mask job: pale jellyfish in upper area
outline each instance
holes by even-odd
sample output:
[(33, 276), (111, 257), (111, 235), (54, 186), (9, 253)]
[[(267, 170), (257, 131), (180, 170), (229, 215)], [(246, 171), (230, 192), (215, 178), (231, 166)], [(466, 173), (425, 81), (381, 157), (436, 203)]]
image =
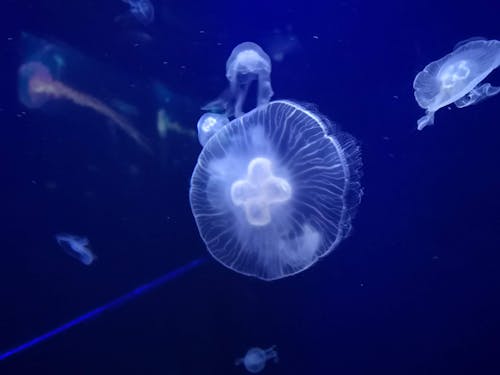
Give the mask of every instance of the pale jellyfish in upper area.
[(58, 243), (66, 253), (78, 260), (82, 263), (86, 265), (90, 265), (96, 258), (92, 252), (89, 247), (89, 240), (84, 237), (80, 237), (75, 235), (62, 233), (55, 236), (56, 240)]
[(426, 114), (417, 121), (418, 129), (421, 130), (426, 126), (434, 123), (434, 112), (454, 102), (459, 109), (479, 102), (500, 92), (500, 87), (494, 87), (488, 83), (480, 84), (490, 73), (500, 65), (500, 41), (494, 40), (475, 40), (464, 43), (459, 43), (454, 51), (442, 58), (427, 65), (415, 78), (413, 85), (415, 98), (420, 107), (426, 109)]
[(229, 82), (229, 89), (218, 99), (207, 104), (201, 109), (218, 112), (223, 111), (229, 117), (239, 117), (244, 114), (243, 110), (243, 106), (250, 86), (253, 81), (257, 81), (257, 91), (256, 106), (267, 104), (270, 100), (273, 94), (270, 77), (271, 71), (271, 61), (268, 55), (257, 44), (250, 42), (244, 42), (235, 47), (232, 52), (226, 63), (226, 77)]
[(246, 370), (252, 373), (257, 373), (263, 370), (265, 366), (267, 361), (273, 359), (276, 364), (278, 361), (278, 355), (275, 349), (276, 347), (275, 345), (267, 349), (263, 349), (256, 347), (249, 349), (244, 357), (235, 360), (235, 365), (243, 364), (245, 366)]
[(191, 179), (190, 198), (191, 206), (200, 234), (212, 256), (225, 266), (237, 272), (265, 280), (275, 280), (301, 272), (337, 247), (350, 232), (351, 220), (363, 193), (360, 185), (361, 167), (360, 151), (354, 138), (338, 131), (321, 115), (290, 101), (276, 101), (258, 107), (224, 126), (207, 141), (199, 157)]

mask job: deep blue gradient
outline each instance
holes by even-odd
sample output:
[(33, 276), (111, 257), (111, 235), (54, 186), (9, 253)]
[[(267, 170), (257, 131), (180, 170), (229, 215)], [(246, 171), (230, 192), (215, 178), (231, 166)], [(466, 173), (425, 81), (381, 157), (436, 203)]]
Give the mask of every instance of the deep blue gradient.
[(57, 327), (18, 346), (4, 352), (0, 354), (0, 361), (4, 360), (13, 355), (19, 353), (52, 337), (62, 333), (73, 327), (96, 317), (104, 312), (118, 307), (136, 298), (145, 293), (181, 276), (190, 270), (202, 264), (206, 259), (200, 258), (165, 274), (152, 281), (142, 285), (127, 293), (88, 312), (83, 314), (68, 322)]
[[(208, 254), (198, 234), (188, 201), (189, 180), (200, 149), (196, 140), (176, 133), (161, 139), (156, 128), (157, 109), (161, 107), (183, 127), (195, 130), (201, 106), (219, 95), (226, 85), (225, 62), (234, 46), (243, 41), (255, 41), (273, 56), (284, 35), (298, 40), (279, 61), (273, 60), (272, 81), (275, 98), (315, 104), (320, 112), (360, 141), (364, 165), (362, 183), (365, 191), (350, 237), (312, 268), (296, 276), (268, 284), (242, 276), (213, 261), (121, 307), (0, 363), (0, 374), (159, 374), (163, 375), (246, 374), (233, 363), (251, 347), (276, 345), (281, 362), (267, 366), (261, 375), (336, 375), (381, 374), (387, 375), (500, 374), (500, 171), (500, 95), (465, 109), (445, 108), (436, 113), (435, 125), (417, 132), (416, 122), (423, 112), (413, 97), (412, 83), (416, 74), (430, 62), (448, 54), (458, 41), (477, 36), (500, 40), (498, 1), (402, 0), (285, 1), (220, 1), (152, 0), (156, 18), (147, 27), (131, 18), (114, 21), (130, 9), (121, 0), (4, 0), (0, 16), (0, 292), (0, 349), (9, 348), (120, 296), (165, 272)], [(117, 100), (137, 108), (125, 114), (149, 141), (154, 152), (149, 156), (98, 114), (63, 101), (53, 101), (38, 109), (28, 110), (17, 99), (17, 69), (40, 45), (39, 40), (54, 41), (64, 59), (57, 77), (112, 106)], [(87, 237), (97, 258), (89, 268), (63, 253), (53, 235), (63, 232)], [(500, 86), (499, 69), (486, 80)]]

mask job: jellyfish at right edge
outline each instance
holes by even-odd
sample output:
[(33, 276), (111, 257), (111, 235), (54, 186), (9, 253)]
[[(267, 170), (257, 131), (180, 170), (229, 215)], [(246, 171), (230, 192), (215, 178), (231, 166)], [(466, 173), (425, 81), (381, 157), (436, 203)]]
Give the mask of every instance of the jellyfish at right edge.
[(290, 101), (282, 100), (262, 105), (225, 125), (210, 138), (203, 148), (191, 178), (190, 201), (193, 214), (201, 236), (212, 256), (226, 267), (239, 273), (269, 281), (293, 275), (305, 270), (336, 248), (350, 233), (352, 219), (362, 196), (361, 179), (361, 157), (359, 147), (353, 136), (340, 132), (321, 115)]
[(417, 128), (421, 131), (425, 126), (434, 124), (434, 115), (437, 110), (452, 103), (460, 109), (477, 103), (500, 92), (500, 87), (495, 87), (488, 83), (480, 84), (490, 73), (500, 65), (500, 40), (471, 40), (466, 43), (459, 43), (454, 51), (440, 59), (429, 64), (415, 77), (413, 84), (415, 98), (420, 107), (426, 109), (426, 114), (417, 121)]
[(232, 51), (226, 63), (226, 77), (229, 82), (229, 88), (217, 99), (205, 105), (202, 109), (212, 112), (222, 112), (228, 117), (234, 117), (238, 118), (244, 114), (243, 108), (251, 83), (257, 81), (257, 89), (256, 106), (267, 104), (273, 95), (270, 76), (272, 67), (271, 60), (259, 45), (252, 42), (245, 42), (236, 46)]
[(46, 65), (41, 62), (35, 61), (30, 61), (21, 65), (18, 72), (18, 93), (20, 101), (28, 108), (33, 109), (41, 107), (50, 100), (64, 99), (83, 107), (89, 108), (104, 116), (113, 122), (146, 151), (151, 152), (150, 147), (144, 137), (130, 124), (128, 120), (109, 106), (97, 99), (89, 95), (79, 91), (54, 78)]

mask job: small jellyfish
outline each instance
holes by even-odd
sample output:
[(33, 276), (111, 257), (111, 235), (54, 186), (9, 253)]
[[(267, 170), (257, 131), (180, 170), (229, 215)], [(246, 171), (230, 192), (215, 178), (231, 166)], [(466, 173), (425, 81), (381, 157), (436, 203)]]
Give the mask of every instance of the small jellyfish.
[(62, 233), (55, 236), (56, 240), (65, 252), (82, 263), (86, 265), (90, 265), (96, 258), (92, 252), (89, 247), (89, 241), (87, 238), (69, 234)]
[(198, 135), (198, 139), (201, 145), (204, 146), (212, 136), (229, 123), (229, 119), (225, 115), (221, 114), (211, 113), (204, 113), (200, 118), (197, 123)]
[(234, 364), (237, 366), (243, 363), (247, 371), (251, 373), (257, 373), (263, 370), (265, 366), (267, 361), (272, 359), (276, 364), (278, 361), (278, 355), (275, 349), (276, 347), (275, 345), (265, 350), (257, 347), (252, 348), (248, 350), (244, 357), (236, 359)]
[(150, 148), (143, 136), (131, 125), (127, 119), (113, 109), (96, 98), (79, 91), (54, 78), (48, 68), (43, 63), (36, 61), (30, 61), (20, 66), (18, 74), (18, 93), (20, 101), (27, 107), (31, 109), (41, 107), (50, 100), (65, 99), (83, 107), (89, 108), (104, 116), (116, 124), (139, 145), (149, 152)]
[(144, 25), (148, 25), (154, 21), (155, 12), (154, 11), (154, 7), (150, 0), (122, 0), (122, 2), (127, 3), (130, 7), (130, 11), (131, 15), (135, 17), (138, 21)]
[(271, 61), (268, 55), (257, 44), (250, 42), (244, 42), (235, 47), (232, 52), (226, 63), (226, 77), (229, 82), (229, 89), (221, 95), (221, 97), (205, 105), (202, 109), (215, 112), (224, 111), (228, 117), (239, 117), (244, 114), (243, 110), (243, 106), (250, 86), (253, 81), (257, 81), (257, 93), (256, 106), (267, 104), (270, 100), (273, 94), (270, 77), (271, 71)]
[(320, 258), (331, 252), (350, 233), (352, 216), (361, 198), (360, 175), (361, 161), (359, 148), (353, 137), (334, 130), (324, 117), (291, 101), (276, 101), (258, 107), (224, 126), (209, 139), (202, 150), (191, 179), (190, 196), (191, 208), (201, 236), (212, 256), (225, 266), (237, 272), (265, 280), (275, 280), (298, 273), (310, 267)]
[(454, 103), (459, 109), (479, 102), (500, 92), (500, 87), (494, 87), (487, 83), (480, 84), (490, 73), (500, 65), (500, 41), (494, 40), (474, 40), (457, 44), (457, 48), (452, 52), (444, 57), (427, 65), (415, 78), (413, 85), (415, 98), (420, 107), (426, 109), (426, 114), (417, 121), (417, 127), (420, 131), (426, 126), (434, 123), (434, 113), (441, 108)]

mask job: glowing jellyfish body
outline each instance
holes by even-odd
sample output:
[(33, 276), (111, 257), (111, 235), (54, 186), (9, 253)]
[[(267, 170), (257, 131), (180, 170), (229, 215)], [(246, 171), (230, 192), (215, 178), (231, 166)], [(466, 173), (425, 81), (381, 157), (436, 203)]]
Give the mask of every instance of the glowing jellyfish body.
[(229, 119), (225, 115), (221, 114), (211, 113), (205, 113), (199, 118), (197, 125), (198, 135), (198, 139), (201, 145), (204, 146), (212, 136), (229, 123)]
[(323, 118), (291, 101), (276, 101), (259, 107), (232, 121), (221, 129), (207, 142), (200, 155), (191, 179), (190, 200), (192, 209), (200, 234), (212, 256), (227, 267), (237, 272), (266, 280), (279, 279), (305, 270), (334, 249), (349, 233), (354, 210), (361, 198), (360, 175), (361, 162), (359, 149), (354, 139), (346, 134), (336, 132)]
[(263, 370), (265, 366), (267, 361), (272, 359), (276, 364), (278, 361), (278, 355), (275, 349), (276, 345), (264, 350), (260, 348), (256, 347), (249, 349), (244, 357), (236, 359), (235, 365), (243, 364), (247, 370), (251, 373), (257, 373)]
[(24, 64), (19, 68), (18, 77), (19, 88), (18, 89), (20, 101), (29, 108), (39, 108), (50, 100), (57, 99), (63, 99), (68, 100), (80, 106), (89, 108), (104, 116), (116, 124), (129, 136), (138, 144), (146, 150), (150, 151), (149, 145), (138, 131), (122, 116), (110, 107), (93, 97), (78, 91), (53, 78), (48, 68), (40, 62), (32, 61)]
[(417, 123), (419, 130), (434, 123), (434, 112), (454, 102), (459, 109), (479, 102), (490, 96), (500, 93), (500, 87), (494, 87), (487, 83), (479, 85), (490, 73), (500, 65), (500, 41), (494, 40), (474, 40), (463, 44), (459, 44), (453, 52), (440, 59), (429, 64), (416, 76), (413, 85), (415, 98), (420, 107), (426, 109), (426, 115), (420, 118)]
[(96, 257), (92, 252), (89, 247), (89, 242), (87, 238), (83, 237), (76, 236), (71, 234), (66, 234), (62, 233), (55, 236), (56, 240), (63, 250), (69, 255), (78, 260), (82, 263), (88, 265), (92, 264)]

